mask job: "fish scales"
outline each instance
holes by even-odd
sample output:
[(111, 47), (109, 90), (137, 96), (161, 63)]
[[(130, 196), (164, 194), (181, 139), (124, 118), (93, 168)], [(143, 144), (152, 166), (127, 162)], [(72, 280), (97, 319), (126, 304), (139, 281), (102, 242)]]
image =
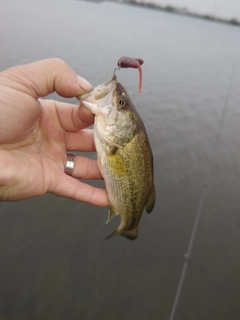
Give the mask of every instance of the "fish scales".
[[(131, 142), (124, 147), (117, 150), (115, 154), (110, 153), (101, 159), (101, 166), (110, 168), (105, 173), (106, 181), (113, 187), (110, 188), (109, 196), (114, 210), (120, 214), (121, 214), (124, 209), (126, 217), (124, 218), (124, 222), (127, 227), (131, 229), (134, 227), (134, 224), (138, 224), (139, 217), (133, 214), (143, 210), (150, 196), (151, 188), (146, 188), (146, 185), (151, 186), (151, 171), (150, 169), (152, 161), (148, 146), (145, 140), (145, 135), (140, 132), (138, 132)], [(121, 207), (124, 202), (124, 208)], [(104, 144), (102, 144), (102, 148), (104, 148)], [(114, 200), (118, 198), (118, 202)], [(136, 223), (133, 222), (137, 219)]]
[(104, 178), (109, 199), (109, 213), (107, 223), (116, 215), (121, 215), (121, 223), (117, 230), (111, 234), (108, 238), (116, 234), (120, 234), (130, 239), (136, 239), (138, 232), (138, 227), (144, 208), (150, 213), (154, 207), (155, 199), (155, 191), (153, 179), (153, 158), (151, 149), (144, 125), (125, 89), (117, 80), (115, 75), (112, 80), (95, 88), (94, 91), (81, 97), (79, 100), (95, 114), (94, 137), (98, 158), (99, 167)]

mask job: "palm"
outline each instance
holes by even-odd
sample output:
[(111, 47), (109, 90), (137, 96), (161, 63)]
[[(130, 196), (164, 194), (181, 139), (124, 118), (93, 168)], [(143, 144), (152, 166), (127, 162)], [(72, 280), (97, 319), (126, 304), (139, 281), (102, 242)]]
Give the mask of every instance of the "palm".
[[(4, 156), (10, 165), (15, 177), (21, 176), (21, 182), (15, 190), (15, 197), (20, 198), (24, 198), (27, 194), (28, 196), (39, 195), (49, 191), (53, 192), (64, 173), (64, 165), (66, 158), (66, 133), (59, 122), (58, 117), (55, 116), (57, 112), (52, 101), (42, 101), (42, 109), (40, 103), (35, 100), (34, 112), (39, 115), (32, 121), (35, 115), (30, 114), (20, 113), (19, 118), (15, 118), (15, 124), (5, 122), (5, 126), (9, 128), (7, 143), (1, 142), (5, 150)], [(24, 129), (19, 132), (18, 122), (22, 123), (21, 118), (25, 120)], [(11, 130), (14, 125), (15, 130)], [(47, 103), (48, 108), (44, 107)]]
[[(10, 84), (7, 88), (4, 87), (5, 96), (0, 96), (0, 112), (3, 116), (0, 119), (0, 175), (5, 183), (9, 183), (9, 172), (11, 172), (11, 188), (5, 188), (3, 193), (0, 195), (3, 200), (19, 200), (49, 192), (79, 200), (101, 205), (107, 205), (107, 199), (105, 191), (84, 184), (64, 173), (64, 168), (66, 161), (66, 150), (94, 151), (92, 130), (83, 129), (93, 123), (93, 116), (77, 106), (50, 100), (38, 100), (39, 94), (33, 90), (31, 91), (28, 86), (23, 87), (19, 90), (18, 84), (14, 86)], [(84, 157), (76, 157), (73, 176), (77, 178), (92, 179), (100, 179), (101, 175), (96, 163), (97, 162)]]

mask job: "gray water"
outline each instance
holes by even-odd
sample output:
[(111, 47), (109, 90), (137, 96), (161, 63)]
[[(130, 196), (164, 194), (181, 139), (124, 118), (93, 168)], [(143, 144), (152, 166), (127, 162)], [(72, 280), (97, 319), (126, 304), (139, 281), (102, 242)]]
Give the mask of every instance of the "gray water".
[[(146, 126), (154, 154), (157, 201), (155, 209), (150, 215), (144, 214), (141, 221), (138, 240), (132, 242), (120, 237), (104, 240), (119, 224), (118, 217), (106, 226), (107, 210), (49, 194), (24, 201), (11, 203), (0, 203), (0, 320), (61, 319), (166, 320), (170, 319), (185, 260), (188, 268), (175, 310), (174, 320), (238, 320), (240, 312), (240, 195), (240, 89), (240, 28), (232, 26), (124, 5), (63, 0), (56, 1), (2, 0), (0, 6), (0, 70), (19, 64), (24, 64), (40, 59), (54, 57), (62, 58), (79, 74), (86, 78), (95, 86), (109, 80), (118, 59), (123, 55), (144, 58), (142, 94), (137, 93), (138, 75), (137, 70), (122, 70), (118, 72), (118, 80), (126, 87)], [(189, 245), (197, 213), (199, 218), (192, 247), (190, 259), (185, 259)], [(89, 182), (95, 185), (105, 186), (102, 182)]]

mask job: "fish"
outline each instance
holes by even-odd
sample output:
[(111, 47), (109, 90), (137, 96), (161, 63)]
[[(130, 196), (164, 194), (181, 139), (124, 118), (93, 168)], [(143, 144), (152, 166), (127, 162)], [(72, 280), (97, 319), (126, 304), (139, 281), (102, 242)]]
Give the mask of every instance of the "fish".
[(121, 222), (118, 228), (111, 234), (106, 239), (119, 234), (129, 239), (133, 240), (137, 238), (138, 234), (139, 223), (144, 209), (149, 213), (154, 209), (156, 195), (154, 184), (153, 161), (153, 155), (145, 127), (143, 122), (128, 94), (126, 90), (118, 81), (115, 74), (111, 80), (94, 88), (92, 92), (77, 97), (83, 105), (89, 109), (95, 115), (94, 126), (94, 140), (96, 148), (99, 168), (104, 179), (109, 200), (109, 209), (107, 223), (118, 214), (121, 218)]

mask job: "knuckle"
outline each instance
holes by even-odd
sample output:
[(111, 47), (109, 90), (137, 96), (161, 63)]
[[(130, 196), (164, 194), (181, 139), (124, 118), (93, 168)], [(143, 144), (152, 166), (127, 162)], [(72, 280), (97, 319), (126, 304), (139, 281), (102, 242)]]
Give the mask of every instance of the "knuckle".
[(49, 59), (50, 66), (51, 65), (52, 65), (57, 68), (61, 68), (60, 69), (68, 67), (67, 63), (63, 60), (59, 58), (53, 58)]

